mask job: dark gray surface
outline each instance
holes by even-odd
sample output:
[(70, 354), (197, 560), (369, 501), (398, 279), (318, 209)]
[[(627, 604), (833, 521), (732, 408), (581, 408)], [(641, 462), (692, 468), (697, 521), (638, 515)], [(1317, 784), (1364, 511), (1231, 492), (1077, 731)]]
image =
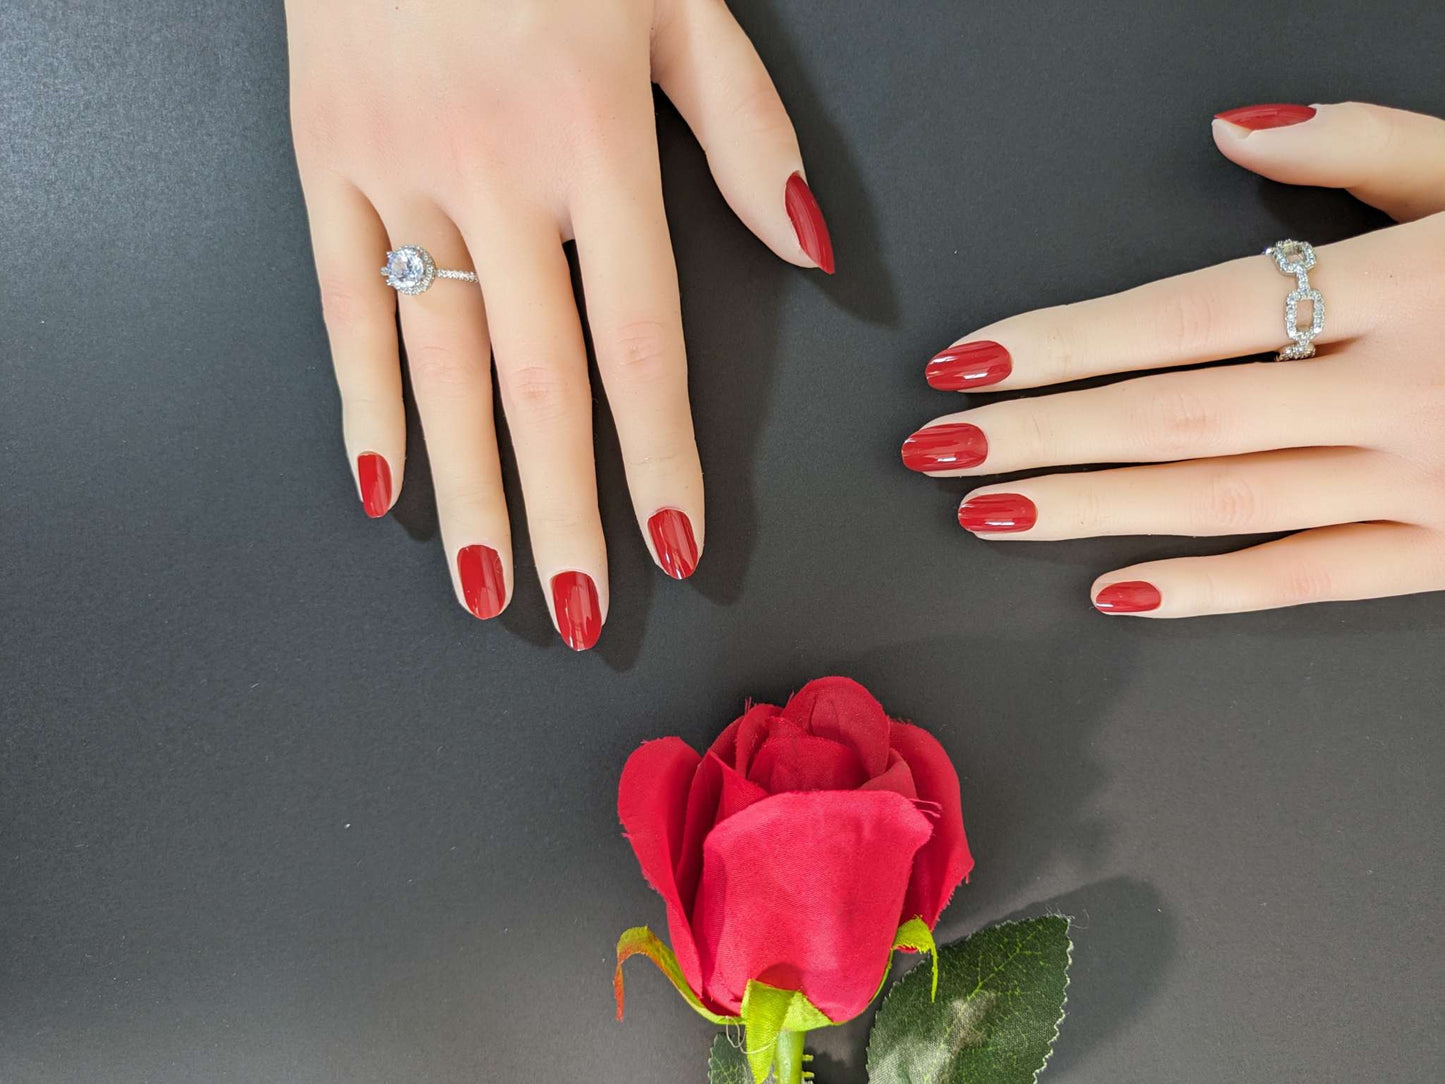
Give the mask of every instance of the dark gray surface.
[[(659, 121), (709, 488), (709, 553), (693, 583), (675, 586), (652, 568), (633, 526), (610, 427), (599, 438), (613, 576), (611, 619), (599, 651), (574, 657), (552, 635), (527, 558), (508, 618), (483, 626), (457, 608), (442, 563), (423, 456), (410, 456), (401, 510), (378, 524), (362, 517), (347, 473), (287, 132), (284, 26), (272, 3), (8, 0), (0, 14), (0, 367), (3, 688), (0, 713), (0, 1082), (701, 1081), (709, 1033), (654, 972), (635, 964), (627, 1023), (612, 1021), (610, 948), (622, 928), (664, 920), (614, 822), (614, 786), (624, 757), (641, 739), (673, 732), (704, 745), (749, 697), (780, 697), (812, 675), (844, 671), (941, 736), (961, 767), (977, 871), (943, 921), (949, 937), (1007, 914), (1058, 906), (1080, 917), (1070, 1011), (1049, 1079), (1064, 1081), (1433, 1081), (1441, 1079), (1440, 794), (1445, 599), (1438, 596), (1177, 623), (1103, 619), (1086, 604), (1094, 574), (1142, 557), (1229, 545), (1130, 540), (988, 547), (961, 535), (951, 516), (959, 486), (909, 477), (896, 460), (901, 436), (955, 401), (923, 385), (922, 361), (957, 333), (1014, 311), (1103, 292), (1258, 249), (1283, 234), (1330, 241), (1379, 223), (1339, 193), (1286, 190), (1248, 176), (1216, 155), (1207, 123), (1216, 109), (1252, 102), (1365, 98), (1445, 113), (1445, 7), (1413, 3), (1118, 5), (741, 0), (736, 4), (790, 105), (840, 252), (836, 281), (780, 265), (729, 216), (677, 116)], [(821, 1036), (820, 1084), (862, 1082), (860, 1025)]]

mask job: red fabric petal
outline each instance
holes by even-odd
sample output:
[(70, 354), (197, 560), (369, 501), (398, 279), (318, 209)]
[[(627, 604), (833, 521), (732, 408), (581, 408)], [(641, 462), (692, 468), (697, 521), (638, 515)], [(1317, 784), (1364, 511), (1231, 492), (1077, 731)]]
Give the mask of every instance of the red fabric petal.
[(912, 800), (917, 798), (918, 794), (911, 770), (906, 762), (896, 750), (890, 750), (888, 766), (884, 773), (873, 778), (863, 784), (860, 789), (867, 790), (888, 790)]
[(678, 737), (647, 742), (628, 758), (619, 784), (618, 814), (647, 881), (666, 902), (671, 945), (688, 984), (700, 994), (703, 990), (699, 955), (675, 874), (683, 851), (685, 817), (689, 792), (701, 757)]
[(933, 836), (918, 853), (900, 921), (920, 917), (932, 929), (956, 888), (968, 875), (974, 865), (965, 836), (958, 775), (946, 752), (937, 740), (925, 730), (905, 723), (893, 722), (891, 734), (892, 745), (910, 767), (919, 800), (937, 804), (940, 811), (935, 819)]
[(730, 766), (716, 752), (710, 751), (703, 759), (694, 777), (688, 801), (680, 860), (677, 865), (677, 884), (684, 911), (691, 916), (697, 883), (701, 872), (704, 840), (716, 824), (768, 796), (767, 791), (748, 780)]
[(850, 790), (858, 788), (867, 778), (857, 753), (850, 747), (837, 741), (800, 732), (788, 724), (776, 728), (754, 758), (748, 778), (773, 794), (791, 791)]
[(749, 709), (724, 732), (736, 735), (725, 753), (722, 747), (722, 738), (712, 748), (736, 770), (744, 775), (749, 773), (753, 757), (768, 735), (771, 726), (779, 711), (771, 704), (758, 704)]
[(799, 990), (830, 1019), (842, 1022), (864, 1011), (875, 993), (888, 963), (915, 855), (933, 832), (929, 819), (908, 800), (890, 791), (818, 791), (771, 796), (720, 824), (705, 841), (703, 870), (693, 914), (707, 997), (724, 1012), (737, 1013), (749, 979), (755, 979), (780, 988)]
[(890, 744), (889, 720), (881, 704), (863, 686), (848, 678), (835, 676), (818, 679), (808, 683), (791, 698), (783, 711), (783, 716), (803, 724), (814, 734), (847, 744), (857, 752), (868, 779), (881, 774), (887, 769)]

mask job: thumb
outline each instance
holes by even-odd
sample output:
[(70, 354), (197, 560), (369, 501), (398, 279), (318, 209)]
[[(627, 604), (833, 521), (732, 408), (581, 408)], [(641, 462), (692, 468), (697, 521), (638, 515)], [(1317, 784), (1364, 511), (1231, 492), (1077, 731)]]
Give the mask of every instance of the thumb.
[(1282, 183), (1346, 189), (1361, 200), (1383, 210), (1397, 220), (1407, 222), (1445, 209), (1445, 121), (1421, 114), (1367, 104), (1350, 102), (1307, 107), (1288, 105), (1249, 106), (1217, 114), (1212, 125), (1215, 142), (1224, 155), (1245, 168)]
[(805, 179), (796, 133), (768, 73), (749, 39), (722, 0), (669, 0), (659, 5), (653, 48), (653, 76), (692, 129), (706, 153), (713, 176), (729, 206), (745, 225), (782, 259), (804, 267), (817, 266), (832, 275), (834, 268), (832, 241), (817, 201)]

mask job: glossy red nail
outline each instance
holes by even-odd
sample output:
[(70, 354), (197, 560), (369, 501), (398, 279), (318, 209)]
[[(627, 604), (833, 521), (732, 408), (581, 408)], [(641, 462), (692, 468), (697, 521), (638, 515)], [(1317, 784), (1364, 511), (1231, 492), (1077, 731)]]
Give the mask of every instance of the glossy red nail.
[(909, 469), (922, 472), (947, 471), (974, 467), (983, 462), (987, 455), (987, 440), (979, 427), (965, 423), (947, 423), (924, 428), (907, 437), (902, 447), (902, 460)]
[(1094, 600), (1095, 607), (1100, 611), (1106, 613), (1134, 613), (1152, 611), (1160, 606), (1162, 599), (1159, 590), (1152, 584), (1142, 581), (1126, 581), (1109, 585), (1102, 589)]
[(379, 454), (368, 452), (359, 455), (357, 459), (357, 474), (364, 510), (369, 517), (377, 518), (385, 516), (391, 504), (392, 486), (391, 472), (387, 460)]
[(785, 190), (785, 206), (802, 249), (824, 272), (831, 275), (835, 269), (833, 249), (829, 231), (818, 203), (806, 182), (800, 173), (794, 173), (788, 180)]
[(937, 390), (958, 391), (999, 383), (1010, 375), (1012, 368), (1011, 355), (1002, 345), (991, 341), (979, 341), (951, 347), (935, 355), (926, 366), (925, 375), (929, 385)]
[(566, 644), (576, 651), (587, 650), (594, 646), (600, 635), (602, 620), (597, 590), (592, 578), (582, 572), (567, 571), (555, 575), (550, 582), (554, 609), (559, 632)]
[(697, 566), (698, 550), (689, 518), (679, 510), (669, 508), (660, 510), (648, 519), (648, 529), (660, 567), (671, 578), (681, 580), (691, 575)]
[(1289, 126), (1307, 121), (1317, 114), (1313, 107), (1289, 104), (1261, 104), (1237, 108), (1216, 114), (1215, 118), (1252, 130), (1263, 130)]
[(964, 501), (958, 511), (959, 524), (965, 529), (977, 533), (1005, 533), (1025, 531), (1033, 527), (1038, 519), (1036, 505), (1028, 498), (1020, 494), (1002, 493), (976, 496)]
[(505, 606), (506, 588), (502, 564), (498, 553), (490, 547), (482, 545), (471, 545), (459, 550), (457, 557), (458, 571), (465, 603), (475, 617), (485, 620), (497, 616)]

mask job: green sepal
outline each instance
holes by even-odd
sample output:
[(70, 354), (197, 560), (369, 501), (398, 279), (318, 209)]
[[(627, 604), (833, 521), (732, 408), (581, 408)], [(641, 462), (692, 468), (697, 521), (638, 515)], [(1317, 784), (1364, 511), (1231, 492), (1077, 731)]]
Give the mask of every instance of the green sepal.
[(623, 963), (631, 957), (640, 954), (647, 956), (671, 982), (674, 987), (693, 1010), (710, 1022), (718, 1025), (739, 1024), (743, 1018), (720, 1015), (709, 1010), (687, 983), (673, 951), (646, 927), (635, 927), (624, 932), (617, 944), (617, 962), (614, 974), (614, 991), (617, 1007), (617, 1019), (622, 1021), (624, 1013), (624, 994)]
[(930, 1000), (936, 1000), (939, 980), (939, 964), (937, 948), (931, 931), (919, 916), (910, 920), (899, 927), (893, 945), (894, 950), (905, 949), (920, 953), (927, 953), (931, 958), (932, 972)]
[(779, 1035), (784, 1030), (804, 1032), (818, 1028), (833, 1026), (836, 1022), (827, 1017), (799, 991), (783, 990), (751, 979), (747, 984), (741, 1008), (744, 1031), (744, 1049), (756, 1084), (764, 1082), (773, 1064)]

